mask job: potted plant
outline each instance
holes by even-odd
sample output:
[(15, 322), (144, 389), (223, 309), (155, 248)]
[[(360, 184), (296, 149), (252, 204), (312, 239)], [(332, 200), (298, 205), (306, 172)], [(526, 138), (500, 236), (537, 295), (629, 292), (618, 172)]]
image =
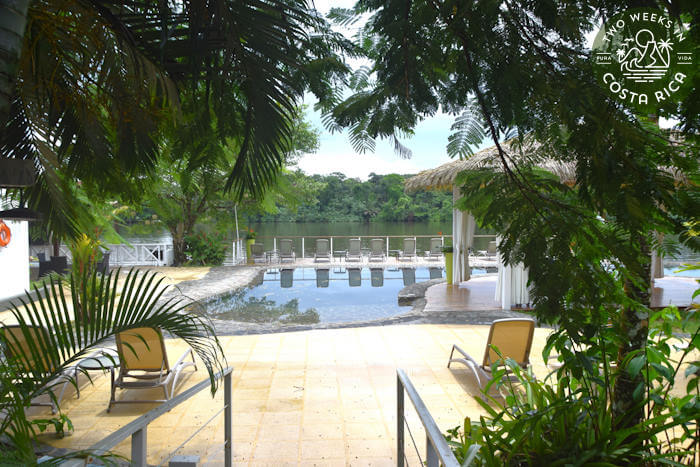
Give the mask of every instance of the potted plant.
[(452, 284), (453, 272), (453, 245), (448, 245), (441, 248), (444, 255), (445, 261), (446, 280), (448, 284)]
[(255, 243), (255, 240), (257, 236), (257, 234), (252, 228), (248, 228), (246, 231), (246, 256), (248, 260), (249, 264), (252, 260), (251, 245)]

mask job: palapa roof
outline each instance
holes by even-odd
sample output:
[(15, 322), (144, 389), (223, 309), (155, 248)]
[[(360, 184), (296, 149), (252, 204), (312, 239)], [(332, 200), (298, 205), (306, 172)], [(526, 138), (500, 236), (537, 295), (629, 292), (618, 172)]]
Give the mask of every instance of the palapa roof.
[[(436, 190), (451, 189), (458, 174), (463, 171), (490, 168), (495, 171), (503, 170), (499, 156), (498, 150), (495, 145), (473, 154), (469, 159), (452, 161), (433, 169), (425, 170), (405, 181), (405, 191), (410, 192), (422, 189), (432, 189)], [(556, 175), (565, 183), (572, 183), (575, 179), (575, 173), (574, 164), (566, 163), (546, 157), (541, 154), (542, 145), (536, 142), (526, 142), (519, 146), (514, 139), (500, 144), (516, 164), (532, 165), (551, 172)]]

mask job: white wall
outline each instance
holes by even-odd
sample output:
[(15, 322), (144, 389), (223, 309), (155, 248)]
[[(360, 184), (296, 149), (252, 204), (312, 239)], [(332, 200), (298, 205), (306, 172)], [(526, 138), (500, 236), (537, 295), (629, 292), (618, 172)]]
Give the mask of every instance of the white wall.
[(29, 246), (28, 221), (5, 221), (5, 222), (11, 231), (11, 242), (5, 247), (0, 247), (0, 300), (23, 294), (25, 290), (29, 289)]

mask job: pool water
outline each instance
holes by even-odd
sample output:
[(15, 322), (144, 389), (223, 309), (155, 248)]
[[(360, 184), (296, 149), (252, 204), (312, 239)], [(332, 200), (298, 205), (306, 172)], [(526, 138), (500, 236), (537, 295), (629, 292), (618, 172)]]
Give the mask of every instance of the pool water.
[(700, 270), (697, 269), (685, 271), (679, 271), (684, 268), (680, 266), (675, 267), (670, 267), (672, 268), (666, 267), (664, 269), (664, 277), (687, 277), (700, 278)]
[(444, 270), (440, 268), (402, 268), (387, 269), (351, 268), (336, 268), (326, 269), (300, 268), (292, 269), (270, 269), (265, 273), (261, 284), (227, 294), (205, 303), (206, 311), (209, 316), (219, 319), (258, 323), (306, 324), (363, 321), (386, 318), (408, 311), (410, 307), (398, 306), (398, 294), (406, 285), (444, 277)]

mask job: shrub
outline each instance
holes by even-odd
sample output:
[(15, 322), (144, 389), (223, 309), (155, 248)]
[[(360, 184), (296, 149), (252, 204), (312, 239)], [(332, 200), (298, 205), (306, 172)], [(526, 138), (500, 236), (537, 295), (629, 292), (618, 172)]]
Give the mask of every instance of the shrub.
[(189, 264), (202, 265), (221, 265), (225, 257), (227, 247), (224, 242), (225, 240), (223, 236), (219, 234), (210, 235), (201, 232), (185, 237), (185, 253), (189, 260)]
[[(512, 360), (507, 360), (505, 368), (493, 369), (493, 379), (483, 392), (491, 403), (476, 399), (488, 413), (477, 422), (466, 419), (464, 425), (448, 431), (446, 438), (459, 462), (464, 465), (655, 465), (659, 463), (678, 465), (690, 465), (697, 462), (700, 403), (698, 396), (698, 378), (700, 374), (700, 362), (687, 360), (696, 355), (700, 342), (698, 331), (699, 314), (696, 306), (683, 314), (673, 307), (651, 314), (649, 339), (643, 352), (633, 354), (618, 368), (609, 364), (613, 359), (615, 331), (608, 327), (597, 330), (585, 346), (576, 346), (563, 329), (552, 334), (543, 355), (547, 361), (551, 349), (556, 348), (563, 365), (544, 381), (539, 381)], [(639, 374), (644, 376), (635, 393), (634, 410), (643, 410), (644, 414), (640, 422), (632, 425), (613, 418), (612, 393), (621, 376), (634, 376)], [(678, 374), (685, 374), (685, 388), (673, 388)], [(502, 398), (490, 397), (489, 390), (499, 388)]]

